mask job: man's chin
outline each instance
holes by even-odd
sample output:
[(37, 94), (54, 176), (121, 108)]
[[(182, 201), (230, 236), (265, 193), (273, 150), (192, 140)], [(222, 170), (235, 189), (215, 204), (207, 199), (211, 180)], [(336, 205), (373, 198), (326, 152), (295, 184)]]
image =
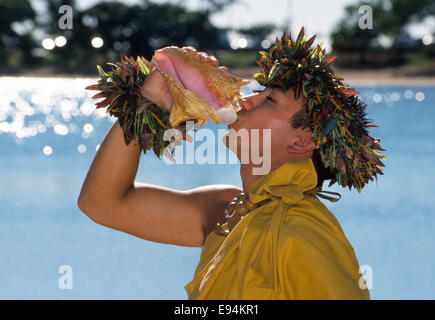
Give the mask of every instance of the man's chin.
[[(238, 155), (237, 150), (233, 150), (229, 144), (229, 138), (230, 140), (229, 136), (230, 132), (228, 130), (222, 137), (222, 142), (225, 146), (227, 148), (231, 151), (238, 157)], [(237, 148), (237, 144), (235, 147)]]
[(240, 120), (236, 120), (236, 121), (230, 124), (228, 124), (228, 129), (232, 129), (237, 130), (239, 129)]
[(236, 128), (240, 123), (241, 120), (243, 116), (244, 110), (242, 110), (237, 113), (237, 117), (236, 121), (232, 122), (234, 123), (228, 124), (228, 128), (236, 129)]
[(229, 131), (227, 130), (222, 137), (222, 141), (224, 145), (228, 148), (229, 148), (228, 143), (229, 135)]

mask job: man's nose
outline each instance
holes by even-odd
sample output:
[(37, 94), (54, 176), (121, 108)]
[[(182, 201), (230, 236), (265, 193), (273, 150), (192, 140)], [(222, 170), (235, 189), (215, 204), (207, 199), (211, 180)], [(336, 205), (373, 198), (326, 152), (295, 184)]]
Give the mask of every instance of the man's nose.
[(243, 109), (247, 111), (251, 110), (252, 108), (252, 103), (245, 98), (241, 98), (239, 101), (239, 104), (242, 108)]

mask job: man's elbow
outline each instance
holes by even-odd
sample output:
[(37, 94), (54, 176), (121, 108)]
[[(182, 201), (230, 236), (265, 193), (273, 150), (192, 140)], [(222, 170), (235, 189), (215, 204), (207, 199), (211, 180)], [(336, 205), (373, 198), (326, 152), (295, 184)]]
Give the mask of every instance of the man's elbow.
[(78, 200), (77, 201), (77, 205), (80, 210), (81, 211), (85, 214), (93, 221), (99, 224), (100, 224), (100, 219), (98, 218), (98, 214), (96, 214), (95, 206), (91, 205), (90, 202), (91, 201), (86, 200), (83, 196), (79, 196)]
[(115, 215), (115, 206), (113, 202), (107, 203), (103, 203), (99, 201), (97, 202), (95, 199), (91, 199), (83, 197), (79, 197), (77, 203), (80, 210), (85, 214), (94, 222), (98, 224), (106, 226), (111, 227), (112, 222)]

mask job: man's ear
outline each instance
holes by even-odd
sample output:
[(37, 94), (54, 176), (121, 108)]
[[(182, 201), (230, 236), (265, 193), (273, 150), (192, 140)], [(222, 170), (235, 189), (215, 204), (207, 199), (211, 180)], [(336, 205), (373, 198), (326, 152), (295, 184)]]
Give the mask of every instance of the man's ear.
[(305, 153), (314, 150), (316, 147), (313, 141), (312, 137), (311, 132), (308, 127), (308, 130), (301, 130), (295, 137), (293, 141), (288, 145), (287, 149), (289, 152), (296, 153)]

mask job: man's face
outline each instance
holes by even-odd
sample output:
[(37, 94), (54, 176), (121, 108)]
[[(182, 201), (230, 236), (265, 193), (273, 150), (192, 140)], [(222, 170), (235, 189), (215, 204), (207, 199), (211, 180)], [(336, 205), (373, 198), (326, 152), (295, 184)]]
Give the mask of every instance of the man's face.
[[(287, 161), (300, 159), (306, 157), (307, 152), (310, 153), (314, 146), (309, 128), (305, 129), (294, 129), (291, 124), (291, 120), (294, 115), (303, 108), (303, 101), (302, 97), (295, 101), (293, 90), (284, 91), (280, 88), (267, 87), (262, 91), (254, 91), (255, 93), (240, 99), (239, 103), (242, 110), (238, 112), (238, 120), (228, 126), (229, 132), (227, 136), (224, 140), (225, 145), (237, 154), (238, 158), (241, 159), (241, 153), (243, 149), (250, 151), (251, 144), (251, 140), (258, 140), (259, 148), (259, 153), (265, 157), (263, 152), (270, 148), (272, 169)], [(236, 133), (241, 130), (246, 129), (249, 134), (249, 143), (243, 143), (238, 136), (237, 150), (233, 150), (229, 144), (229, 138), (235, 134), (229, 129), (234, 129)], [(271, 141), (263, 140), (266, 128), (270, 130)], [(252, 136), (252, 129), (259, 129), (259, 139)]]

